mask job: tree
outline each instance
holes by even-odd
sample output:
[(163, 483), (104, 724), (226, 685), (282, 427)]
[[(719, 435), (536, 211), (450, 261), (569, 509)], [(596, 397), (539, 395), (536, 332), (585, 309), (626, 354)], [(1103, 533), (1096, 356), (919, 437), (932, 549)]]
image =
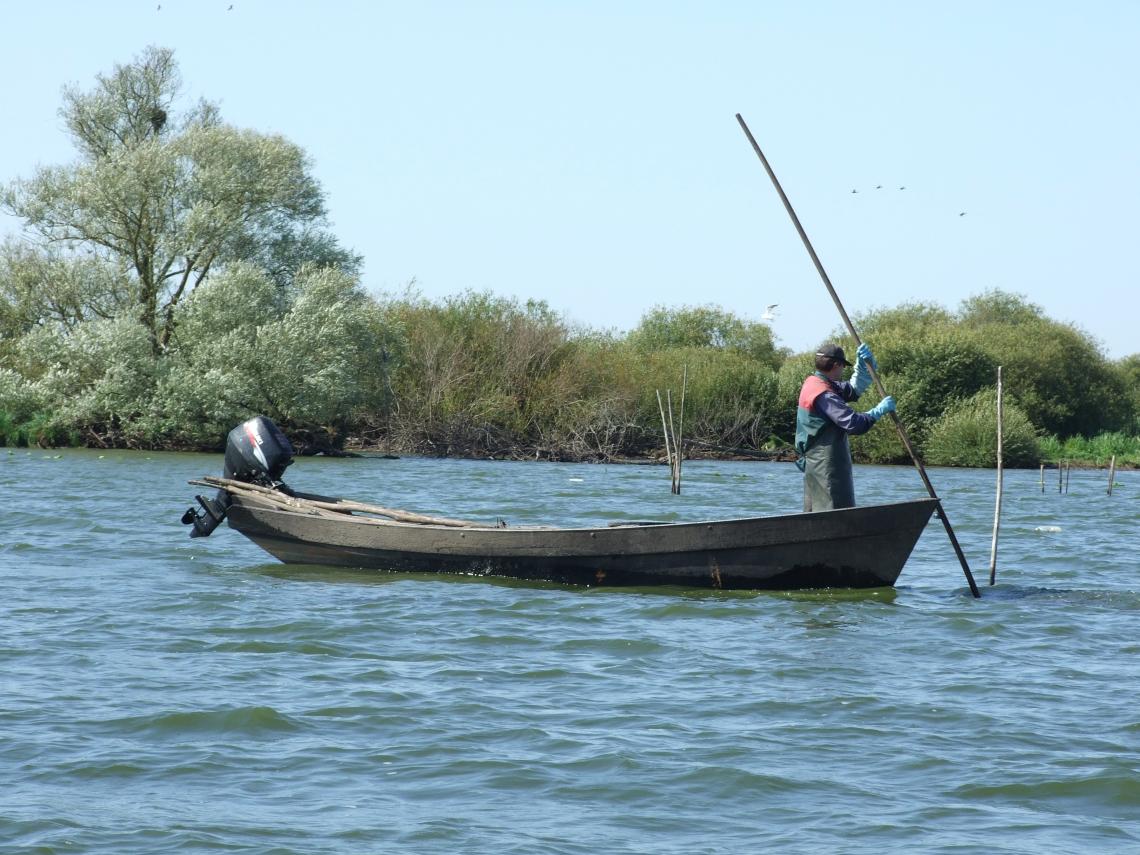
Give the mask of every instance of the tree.
[(122, 310), (127, 285), (125, 271), (88, 256), (69, 255), (50, 248), (43, 251), (16, 240), (8, 239), (0, 247), (0, 339), (10, 344), (42, 323), (56, 324), (66, 329), (73, 329), (86, 320), (112, 317)]
[(387, 356), (392, 327), (382, 319), (379, 305), (349, 273), (308, 265), (297, 271), (292, 287), (282, 291), (265, 272), (249, 264), (234, 264), (196, 289), (187, 301), (147, 418), (138, 420), (140, 429), (153, 436), (174, 438), (177, 445), (207, 447), (222, 441), (230, 427), (257, 412), (269, 416), (304, 450), (324, 450), (340, 447), (351, 429), (384, 410), (389, 396)]
[(237, 129), (223, 123), (215, 106), (202, 100), (178, 115), (182, 85), (172, 50), (150, 46), (132, 64), (116, 66), (110, 75), (99, 75), (92, 91), (66, 88), (61, 112), (80, 157), (73, 165), (41, 168), (32, 178), (13, 182), (0, 199), (8, 210), (21, 218), (46, 252), (99, 259), (130, 274), (119, 283), (122, 296), (147, 331), (155, 354), (166, 350), (174, 330), (178, 305), (214, 270), (234, 261), (253, 260), (270, 269), (278, 283), (286, 282), (299, 261), (319, 261), (355, 271), (361, 259), (339, 248), (325, 230), (324, 197), (302, 149), (279, 136)]
[(1002, 365), (1007, 388), (1018, 400), (1037, 426), (1045, 432), (1065, 437), (1076, 435), (1093, 436), (1101, 432), (1125, 429), (1131, 424), (1133, 404), (1123, 376), (1105, 357), (1098, 343), (1088, 334), (1075, 326), (1048, 319), (1039, 307), (1027, 302), (1024, 297), (994, 290), (964, 301), (959, 312), (962, 327), (996, 363)]
[(776, 348), (771, 329), (765, 324), (746, 321), (727, 311), (715, 306), (683, 307), (675, 310), (657, 306), (644, 315), (637, 328), (630, 333), (629, 342), (642, 351), (655, 351), (676, 348), (717, 348), (738, 351), (774, 370), (779, 369), (785, 354)]
[(968, 327), (977, 327), (995, 324), (1014, 326), (1032, 324), (1045, 318), (1044, 312), (1040, 306), (1028, 302), (1024, 295), (1012, 294), (996, 288), (978, 295), (974, 295), (961, 302), (958, 315), (964, 325)]

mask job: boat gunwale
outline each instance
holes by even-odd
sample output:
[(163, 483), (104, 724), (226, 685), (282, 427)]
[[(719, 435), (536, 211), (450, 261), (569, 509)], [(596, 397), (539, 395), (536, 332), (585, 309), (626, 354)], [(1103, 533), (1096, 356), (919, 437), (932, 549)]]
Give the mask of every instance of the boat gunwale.
[[(843, 516), (891, 508), (939, 504), (941, 499), (925, 497), (886, 503), (862, 505), (846, 508), (750, 517), (738, 517), (666, 522), (628, 522), (614, 521), (605, 525), (585, 526), (472, 524), (462, 528), (441, 524), (400, 520), (348, 510), (333, 512), (336, 516), (315, 513), (283, 506), (254, 496), (231, 494), (232, 502), (244, 509), (254, 508), (309, 520), (319, 519), (332, 523), (388, 526), (405, 529), (447, 532), (487, 533), (532, 532), (582, 533), (646, 531), (675, 531), (684, 527), (723, 526), (737, 526), (751, 523), (793, 521), (826, 514), (829, 519), (839, 519)], [(297, 498), (317, 497), (312, 494), (297, 494)]]

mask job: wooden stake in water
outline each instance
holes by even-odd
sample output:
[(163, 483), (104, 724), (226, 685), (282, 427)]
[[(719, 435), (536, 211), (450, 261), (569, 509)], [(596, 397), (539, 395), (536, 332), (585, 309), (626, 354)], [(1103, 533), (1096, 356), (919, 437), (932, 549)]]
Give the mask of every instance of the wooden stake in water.
[(670, 433), (667, 425), (665, 412), (659, 389), (656, 393), (662, 420), (666, 454), (667, 454), (667, 463), (669, 464), (671, 473), (673, 468), (673, 458), (671, 450), (670, 437)]
[(683, 368), (683, 379), (677, 432), (674, 436), (674, 447), (675, 451), (674, 458), (673, 494), (681, 494), (681, 470), (683, 458), (683, 434), (684, 406), (687, 387), (687, 363)]
[(1111, 496), (1113, 487), (1115, 472), (1115, 455), (1112, 455), (1110, 465), (1107, 494)]
[(997, 407), (996, 411), (997, 423), (996, 468), (996, 499), (990, 559), (990, 577), (989, 584), (994, 586), (996, 579), (996, 570), (997, 550), (1002, 502), (1003, 482), (1003, 398), (1002, 369), (1000, 365), (997, 369)]
[(1045, 483), (1044, 470), (1045, 466), (1042, 462), (1040, 465), (1040, 490), (1043, 494), (1045, 490)]
[(1059, 494), (1063, 492), (1063, 476), (1065, 461), (1063, 460), (1058, 460), (1058, 490)]
[(666, 452), (671, 474), (671, 493), (680, 495), (681, 489), (682, 440), (684, 403), (687, 387), (687, 366), (685, 366), (680, 404), (679, 427), (674, 427), (671, 389), (666, 391), (666, 403), (663, 404), (659, 389), (656, 393), (662, 421)]
[(1071, 477), (1071, 461), (1066, 463), (1065, 486), (1065, 495), (1069, 492), (1070, 481)]

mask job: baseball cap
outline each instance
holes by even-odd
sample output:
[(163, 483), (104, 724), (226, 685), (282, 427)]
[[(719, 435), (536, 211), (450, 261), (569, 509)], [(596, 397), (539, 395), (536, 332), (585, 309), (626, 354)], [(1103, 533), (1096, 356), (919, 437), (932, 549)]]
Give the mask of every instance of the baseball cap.
[(830, 358), (849, 366), (853, 364), (846, 359), (844, 350), (839, 346), (833, 343), (829, 343), (820, 347), (815, 356), (820, 357)]

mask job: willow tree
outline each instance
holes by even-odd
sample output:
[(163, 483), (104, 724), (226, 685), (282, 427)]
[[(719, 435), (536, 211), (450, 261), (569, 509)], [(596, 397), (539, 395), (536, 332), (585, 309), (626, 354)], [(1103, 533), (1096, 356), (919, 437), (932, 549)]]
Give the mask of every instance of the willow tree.
[(238, 129), (223, 123), (216, 105), (201, 100), (180, 112), (181, 80), (172, 50), (150, 46), (130, 64), (116, 66), (111, 74), (99, 75), (93, 89), (65, 88), (61, 114), (79, 155), (75, 163), (40, 168), (33, 177), (12, 183), (2, 194), (5, 208), (25, 220), (27, 232), (47, 252), (99, 259), (129, 275), (120, 278), (123, 301), (147, 330), (155, 354), (165, 350), (174, 332), (178, 305), (214, 270), (230, 261), (249, 260), (284, 278), (283, 257), (292, 268), (304, 260), (355, 269), (361, 259), (341, 249), (325, 230), (324, 197), (302, 149), (282, 137)]

